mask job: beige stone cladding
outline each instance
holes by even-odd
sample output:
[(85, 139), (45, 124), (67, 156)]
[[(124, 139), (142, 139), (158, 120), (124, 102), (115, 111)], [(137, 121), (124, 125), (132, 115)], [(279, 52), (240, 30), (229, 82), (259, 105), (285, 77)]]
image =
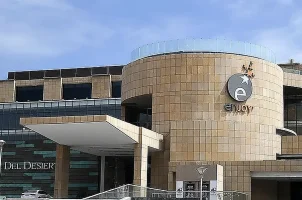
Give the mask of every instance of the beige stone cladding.
[(302, 136), (300, 135), (296, 136), (282, 136), (282, 154), (302, 154)]
[[(248, 194), (248, 200), (252, 199), (253, 192), (252, 191), (252, 181), (251, 172), (275, 172), (273, 173), (282, 172), (302, 172), (302, 161), (300, 160), (282, 161), (278, 161), (230, 161), (208, 162), (170, 162), (169, 166), (169, 190), (175, 190), (175, 179), (173, 178), (176, 171), (176, 166), (179, 165), (222, 165), (224, 170), (224, 191), (234, 191), (243, 192)], [(265, 194), (269, 194), (268, 192)]]
[[(152, 94), (152, 130), (164, 134), (170, 134), (170, 161), (182, 161), (205, 160), (209, 161), (226, 160), (274, 160), (276, 153), (281, 153), (281, 137), (276, 135), (276, 127), (283, 127), (283, 71), (278, 65), (259, 59), (241, 55), (204, 53), (176, 54), (155, 56), (138, 60), (126, 66), (123, 70), (122, 101), (132, 97), (148, 94)], [(224, 111), (224, 103), (238, 104), (230, 98), (226, 91), (225, 86), (229, 77), (236, 73), (242, 73), (242, 65), (248, 66), (251, 61), (253, 62), (253, 71), (255, 75), (252, 81), (253, 85), (253, 95), (244, 104), (255, 107), (248, 115)]]
[(15, 100), (15, 81), (7, 80), (5, 81), (0, 81), (0, 101), (1, 103), (14, 102)]
[(284, 72), (284, 85), (287, 86), (302, 88), (302, 78), (301, 80), (302, 76), (300, 74), (296, 74), (292, 73)]
[(98, 76), (93, 76), (92, 79), (92, 98), (107, 98), (111, 97), (111, 75), (100, 75)]
[(62, 98), (62, 79), (60, 78), (47, 78), (49, 79), (44, 79), (43, 99), (44, 100), (61, 100)]
[(25, 86), (34, 86), (43, 85), (44, 83), (43, 84), (44, 80), (42, 79), (36, 79), (32, 80), (17, 80), (15, 81), (15, 85), (16, 87)]
[[(231, 161), (276, 160), (276, 153), (281, 153), (281, 137), (276, 134), (276, 128), (283, 127), (283, 71), (278, 65), (256, 58), (240, 55), (217, 53), (184, 53), (180, 54), (161, 55), (144, 58), (128, 64), (123, 70), (122, 81), (122, 101), (141, 95), (152, 94), (152, 130), (166, 135), (165, 142), (165, 151), (152, 156), (152, 177), (151, 184), (155, 187), (166, 188), (169, 177), (166, 174), (167, 161)], [(238, 103), (230, 98), (225, 88), (228, 78), (235, 73), (242, 73), (243, 65), (247, 66), (253, 61), (253, 71), (256, 76), (252, 79), (253, 93), (250, 99), (243, 103)], [(223, 106), (227, 103), (253, 106), (252, 112), (246, 114), (225, 111)]]

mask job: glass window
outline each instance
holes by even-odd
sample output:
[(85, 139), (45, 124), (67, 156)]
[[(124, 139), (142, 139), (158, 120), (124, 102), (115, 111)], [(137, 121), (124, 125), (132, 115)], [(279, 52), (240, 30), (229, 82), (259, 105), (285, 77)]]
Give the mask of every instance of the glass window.
[(63, 99), (67, 100), (80, 99), (91, 99), (92, 88), (92, 84), (90, 83), (84, 84), (64, 84), (63, 87)]
[(16, 87), (16, 101), (21, 102), (34, 101), (38, 101), (43, 100), (43, 86), (41, 85), (37, 86), (28, 86)]
[(0, 104), (0, 133), (2, 139), (9, 140), (28, 140), (33, 139), (42, 138), (42, 136), (31, 131), (24, 129), (20, 124), (20, 118), (25, 117), (39, 117), (62, 116), (101, 115), (102, 114), (106, 115), (106, 114), (121, 119), (121, 101), (112, 99), (100, 99), (88, 100), (68, 100), (52, 102), (34, 102), (22, 103)]
[(120, 81), (114, 81), (116, 82), (112, 82), (112, 98), (120, 98), (121, 96), (121, 86), (122, 82)]

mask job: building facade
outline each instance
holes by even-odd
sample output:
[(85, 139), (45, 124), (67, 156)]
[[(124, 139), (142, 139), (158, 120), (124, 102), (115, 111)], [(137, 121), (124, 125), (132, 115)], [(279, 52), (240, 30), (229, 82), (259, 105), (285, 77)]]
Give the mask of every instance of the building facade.
[[(3, 148), (2, 171), (0, 181), (1, 195), (16, 196), (27, 189), (43, 189), (58, 197), (77, 197), (90, 195), (128, 183), (174, 191), (181, 188), (185, 191), (187, 186), (197, 191), (202, 187), (211, 189), (213, 180), (216, 190), (237, 191), (248, 194), (249, 199), (299, 199), (302, 186), (302, 146), (300, 117), (302, 80), (299, 65), (292, 61), (288, 64), (276, 64), (274, 54), (266, 48), (248, 43), (219, 40), (193, 39), (162, 42), (140, 47), (132, 52), (131, 62), (123, 66), (85, 68), (8, 73), (8, 80), (0, 81), (0, 120), (1, 139), (7, 141)], [(199, 184), (193, 171), (202, 167), (206, 168), (204, 186)], [(65, 183), (59, 186), (55, 185), (58, 181)]]

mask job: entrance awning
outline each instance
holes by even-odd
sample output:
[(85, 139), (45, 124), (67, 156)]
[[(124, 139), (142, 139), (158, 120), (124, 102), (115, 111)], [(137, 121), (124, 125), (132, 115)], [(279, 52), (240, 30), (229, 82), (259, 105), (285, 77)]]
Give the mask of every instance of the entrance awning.
[(74, 116), (52, 117), (40, 117), (22, 118), (20, 124), (29, 129), (38, 133), (59, 144), (69, 146), (73, 149), (100, 156), (103, 155), (133, 155), (134, 148), (134, 144), (143, 143), (149, 146), (149, 151), (156, 151), (161, 150), (162, 146), (163, 137), (162, 135), (144, 128), (136, 126), (110, 116), (104, 115), (96, 115), (92, 116)]
[(274, 180), (302, 180), (302, 172), (290, 171), (292, 172), (251, 172), (251, 176), (253, 179), (257, 179)]
[(277, 128), (276, 131), (277, 134), (283, 136), (297, 136), (297, 133), (295, 131), (285, 128)]

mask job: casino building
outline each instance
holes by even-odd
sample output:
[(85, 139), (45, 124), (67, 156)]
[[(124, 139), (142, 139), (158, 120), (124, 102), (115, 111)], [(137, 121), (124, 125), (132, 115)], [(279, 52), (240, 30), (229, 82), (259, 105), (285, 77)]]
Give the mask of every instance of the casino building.
[[(3, 147), (0, 183), (0, 194), (9, 197), (19, 197), (25, 189), (41, 189), (59, 198), (81, 198), (114, 188), (124, 184), (132, 184), (173, 191), (199, 190), (236, 191), (248, 194), (248, 199), (257, 200), (289, 200), (302, 198), (300, 191), (302, 187), (302, 125), (302, 78), (301, 65), (292, 61), (287, 64), (276, 64), (276, 59), (272, 51), (264, 47), (248, 43), (222, 40), (202, 39), (189, 39), (159, 42), (143, 46), (134, 50), (129, 63), (123, 66), (109, 66), (17, 72), (9, 72), (7, 80), (0, 81), (0, 139), (6, 142)], [(201, 172), (203, 177), (200, 184)], [(184, 198), (182, 194), (177, 198)]]

